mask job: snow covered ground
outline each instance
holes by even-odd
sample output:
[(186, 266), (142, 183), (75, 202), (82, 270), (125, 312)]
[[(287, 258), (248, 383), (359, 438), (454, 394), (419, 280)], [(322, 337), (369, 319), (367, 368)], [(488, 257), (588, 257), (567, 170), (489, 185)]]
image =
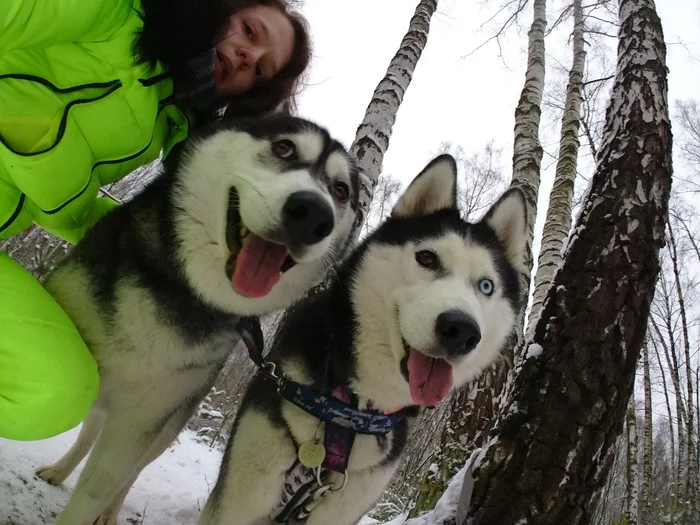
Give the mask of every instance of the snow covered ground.
[[(195, 441), (195, 434), (185, 430), (165, 453), (145, 469), (130, 492), (121, 513), (119, 525), (195, 525), (202, 507), (216, 480), (222, 452)], [(65, 506), (82, 465), (59, 487), (52, 486), (35, 476), (33, 471), (39, 466), (49, 464), (56, 460), (70, 447), (77, 435), (77, 428), (51, 439), (35, 442), (19, 442), (0, 439), (0, 525), (52, 525), (59, 511)]]
[[(165, 453), (145, 469), (130, 492), (120, 515), (119, 525), (195, 525), (208, 495), (216, 480), (222, 452), (198, 441), (194, 433), (185, 430)], [(61, 487), (52, 486), (35, 476), (36, 467), (53, 463), (71, 446), (77, 435), (78, 428), (51, 439), (35, 442), (22, 442), (0, 439), (0, 525), (53, 525), (57, 515), (65, 505), (82, 467), (82, 463)], [(455, 478), (434, 511), (424, 516), (406, 521), (403, 515), (384, 525), (434, 525), (453, 514), (461, 486), (462, 471)], [(365, 517), (357, 525), (377, 525), (378, 521)]]

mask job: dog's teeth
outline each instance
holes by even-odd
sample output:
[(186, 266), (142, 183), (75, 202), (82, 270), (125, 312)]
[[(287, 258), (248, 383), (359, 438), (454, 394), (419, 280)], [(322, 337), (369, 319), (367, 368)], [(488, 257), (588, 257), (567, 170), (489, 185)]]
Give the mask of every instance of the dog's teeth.
[(240, 230), (241, 239), (244, 239), (250, 233), (246, 226), (242, 226)]

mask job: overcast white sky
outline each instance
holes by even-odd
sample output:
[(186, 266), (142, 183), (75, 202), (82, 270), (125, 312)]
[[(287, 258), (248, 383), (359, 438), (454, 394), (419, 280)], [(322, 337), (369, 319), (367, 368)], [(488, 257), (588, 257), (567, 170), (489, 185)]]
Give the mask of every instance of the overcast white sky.
[[(467, 152), (479, 152), (491, 138), (504, 148), (502, 163), (509, 179), (512, 151), (514, 112), (523, 84), (528, 29), (532, 19), (531, 4), (521, 18), (522, 30), (511, 29), (503, 43), (503, 60), (499, 58), (497, 45), (492, 42), (473, 55), (463, 58), (493, 33), (479, 27), (494, 14), (501, 1), (441, 0), (432, 21), (429, 40), (399, 113), (384, 164), (384, 172), (393, 174), (406, 185), (432, 157), (442, 141), (450, 141), (462, 146)], [(305, 0), (302, 11), (309, 21), (314, 41), (314, 56), (309, 84), (300, 100), (300, 113), (329, 128), (332, 134), (349, 146), (373, 92), (397, 49), (417, 5), (418, 0)], [(664, 27), (668, 48), (670, 103), (679, 98), (700, 98), (700, 3), (696, 0), (658, 0), (657, 5)], [(570, 21), (560, 33), (547, 38), (548, 55), (553, 54), (568, 67), (571, 59), (565, 40), (571, 30)], [(544, 207), (551, 182), (549, 171), (543, 177)], [(557, 133), (555, 121), (544, 119), (551, 133)], [(555, 73), (548, 69), (548, 81), (554, 80)], [(550, 55), (548, 65), (555, 62)], [(552, 163), (545, 158), (544, 165)]]

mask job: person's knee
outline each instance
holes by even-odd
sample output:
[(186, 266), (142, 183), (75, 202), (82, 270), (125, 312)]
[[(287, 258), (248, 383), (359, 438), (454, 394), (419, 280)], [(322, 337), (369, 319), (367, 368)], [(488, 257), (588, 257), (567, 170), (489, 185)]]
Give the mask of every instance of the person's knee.
[(97, 395), (99, 381), (95, 370), (94, 373), (82, 373), (68, 382), (58, 382), (55, 377), (45, 378), (38, 377), (26, 379), (20, 383), (0, 380), (0, 437), (19, 440), (35, 440), (48, 438), (66, 431), (78, 425), (88, 413)]
[(0, 253), (0, 291), (4, 292), (0, 298), (0, 405), (0, 436), (15, 439), (31, 440), (47, 438), (74, 427), (86, 416), (98, 393), (99, 381), (96, 362), (76, 329), (66, 314), (40, 284), (14, 261)]

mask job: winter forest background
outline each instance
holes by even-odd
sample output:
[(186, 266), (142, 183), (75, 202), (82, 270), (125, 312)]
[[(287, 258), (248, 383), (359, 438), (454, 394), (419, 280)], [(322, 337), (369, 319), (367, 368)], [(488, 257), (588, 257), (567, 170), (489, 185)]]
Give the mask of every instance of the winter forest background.
[[(521, 327), (496, 364), (477, 381), (454, 394), (437, 409), (425, 412), (393, 483), (363, 523), (461, 524), (464, 514), (472, 524), (700, 524), (700, 319), (697, 305), (700, 294), (700, 109), (694, 96), (700, 98), (700, 5), (693, 0), (600, 0), (394, 1), (362, 0), (341, 6), (326, 0), (306, 0), (299, 8), (309, 18), (316, 45), (313, 69), (299, 107), (300, 114), (327, 126), (349, 146), (368, 180), (364, 202), (369, 206), (356, 235), (365, 235), (388, 213), (397, 194), (430, 158), (444, 150), (459, 159), (463, 213), (476, 220), (503, 189), (513, 184), (526, 192), (530, 222), (530, 302)], [(189, 426), (184, 455), (195, 460), (188, 475), (195, 478), (202, 447), (221, 448), (253, 368), (243, 348), (232, 354), (217, 384)], [(13, 461), (23, 447), (0, 440), (0, 525), (48, 523), (56, 509), (39, 509), (37, 522), (21, 518), (22, 492), (36, 487), (30, 461)], [(42, 279), (71, 248), (34, 228), (0, 246)], [(158, 170), (157, 162), (104, 189), (120, 199), (130, 199)], [(462, 493), (458, 521), (457, 504), (465, 472), (475, 484), (472, 493)], [(128, 523), (160, 524), (145, 508)], [(155, 489), (133, 497), (152, 505), (160, 497)], [(269, 339), (282, 317), (273, 315), (264, 321)], [(344, 22), (344, 10), (356, 12), (353, 23)], [(184, 514), (168, 523), (194, 523)]]

